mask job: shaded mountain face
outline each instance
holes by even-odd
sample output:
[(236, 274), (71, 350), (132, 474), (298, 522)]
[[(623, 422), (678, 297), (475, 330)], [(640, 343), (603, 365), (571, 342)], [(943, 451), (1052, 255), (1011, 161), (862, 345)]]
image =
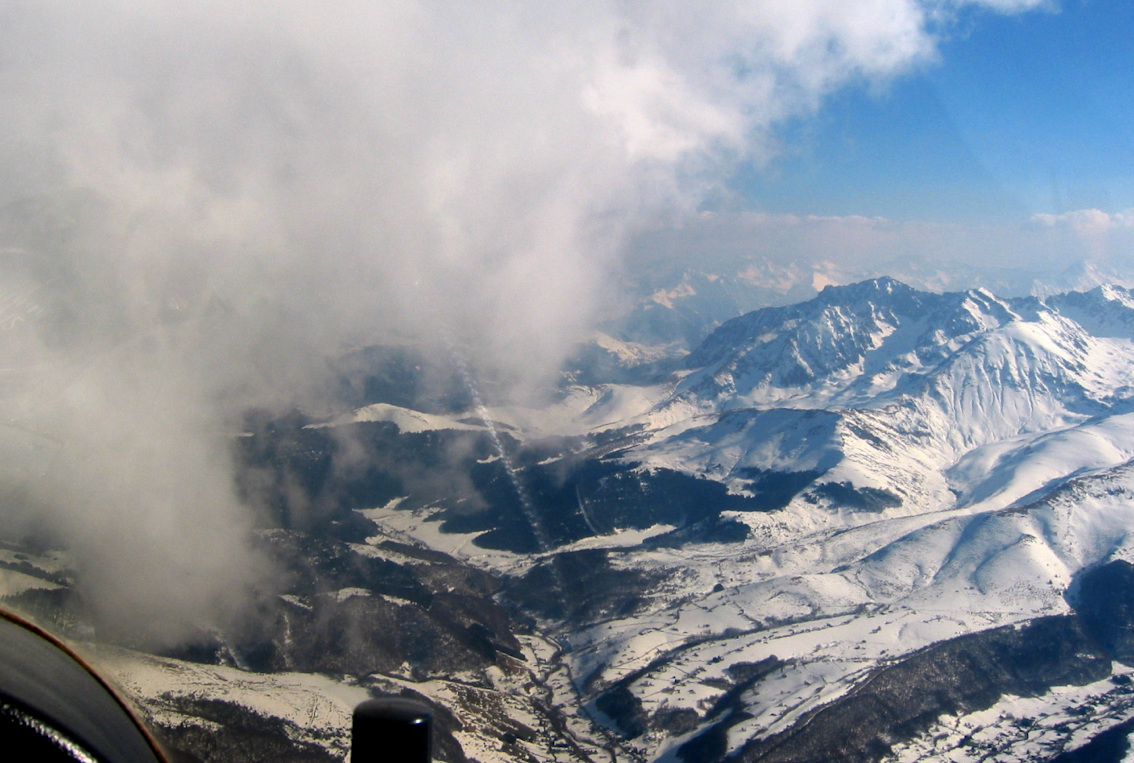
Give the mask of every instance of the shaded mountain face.
[[(375, 347), (343, 361), (352, 410), (332, 418), (252, 416), (232, 449), (242, 496), (265, 517), (259, 540), (288, 572), (244, 633), (204, 634), (197, 648), (134, 663), (168, 676), (192, 674), (212, 687), (236, 686), (231, 670), (266, 681), (301, 706), (291, 675), (337, 676), (332, 693), (409, 693), (428, 699), (445, 720), (445, 760), (975, 760), (992, 753), (1019, 760), (1067, 753), (1134, 715), (1130, 672), (1134, 534), (1134, 295), (1116, 285), (1040, 298), (1002, 298), (984, 290), (936, 294), (882, 278), (825, 290), (800, 304), (764, 308), (725, 321), (680, 359), (636, 375), (602, 357), (577, 372), (546, 404), (476, 406), (475, 377), (425, 370), (406, 351)], [(246, 695), (203, 706), (194, 687), (149, 694), (146, 707), (192, 751), (218, 716), (255, 735), (273, 729), (333, 758), (344, 750), (325, 715), (286, 719)], [(41, 581), (9, 599), (50, 613), (66, 605), (71, 577), (41, 551), (0, 559), (7, 574)], [(413, 379), (413, 396), (396, 383), (401, 374)]]

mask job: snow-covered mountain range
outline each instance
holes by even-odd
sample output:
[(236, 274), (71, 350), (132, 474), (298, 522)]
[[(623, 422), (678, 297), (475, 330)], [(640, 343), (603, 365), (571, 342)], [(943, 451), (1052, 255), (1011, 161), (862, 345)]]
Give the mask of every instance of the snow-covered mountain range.
[[(262, 537), (298, 574), (267, 629), (190, 653), (135, 659), (140, 690), (191, 674), (194, 697), (209, 680), (233, 685), (227, 670), (243, 666), (273, 685), (346, 694), (379, 687), (426, 697), (446, 714), (446, 760), (908, 760), (1049, 759), (1134, 726), (1129, 672), (1134, 655), (1134, 392), (1134, 293), (1111, 283), (1080, 291), (1001, 298), (985, 288), (936, 294), (884, 277), (827, 287), (806, 301), (757, 309), (727, 320), (682, 352), (609, 340), (625, 363), (592, 356), (549, 401), (485, 407), (468, 374), (446, 376), (444, 396), (389, 395), (382, 382), (421, 366), (404, 351), (375, 348), (345, 364), (350, 389), (364, 390), (351, 411), (320, 422), (299, 418), (252, 426), (238, 442), (239, 467), (275, 524)], [(34, 577), (60, 586), (59, 560), (24, 556), (0, 559), (10, 595), (36, 606)], [(175, 730), (195, 722), (168, 684), (148, 703)], [(313, 710), (303, 747), (340, 754), (342, 739), (325, 734)], [(337, 670), (338, 682), (298, 681), (296, 673)], [(129, 684), (131, 658), (118, 653), (114, 664)], [(187, 660), (227, 662), (231, 667), (187, 668)], [(385, 628), (382, 637), (366, 635), (345, 623)], [(250, 700), (242, 713), (272, 714)], [(449, 656), (426, 655), (423, 643)]]
[[(619, 729), (640, 731), (629, 744), (647, 758), (665, 758), (721, 726), (711, 709), (740, 684), (727, 671), (735, 664), (786, 662), (777, 681), (762, 680), (729, 699), (750, 718), (729, 726), (717, 752), (747, 756), (755, 744), (833, 702), (885, 662), (945, 640), (991, 627), (1072, 612), (1067, 593), (1083, 570), (1130, 557), (1132, 466), (1131, 374), (1134, 370), (1134, 298), (1114, 285), (1042, 298), (1001, 299), (984, 290), (932, 295), (884, 278), (825, 290), (807, 303), (759, 310), (726, 322), (690, 353), (659, 400), (632, 420), (645, 422), (626, 447), (610, 455), (645, 475), (673, 471), (721, 483), (756, 504), (721, 515), (746, 526), (746, 538), (729, 544), (690, 544), (680, 550), (619, 551), (613, 564), (665, 575), (674, 589), (628, 616), (602, 620), (570, 634), (577, 674), (588, 676), (599, 711), (615, 697), (638, 723), (612, 718)], [(660, 720), (684, 712), (691, 728), (674, 735)]]

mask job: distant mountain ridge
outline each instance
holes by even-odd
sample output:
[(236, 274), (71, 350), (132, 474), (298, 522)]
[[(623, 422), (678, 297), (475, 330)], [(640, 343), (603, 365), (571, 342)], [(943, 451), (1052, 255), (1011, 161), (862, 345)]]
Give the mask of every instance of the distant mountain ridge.
[(986, 289), (1004, 298), (1045, 297), (1075, 291), (1085, 292), (1106, 284), (1134, 289), (1134, 271), (1119, 265), (1085, 261), (1074, 262), (1059, 271), (1050, 272), (904, 259), (874, 265), (842, 264), (828, 260), (781, 262), (758, 258), (714, 262), (710, 256), (694, 267), (671, 269), (660, 267), (624, 285), (635, 301), (620, 314), (605, 321), (600, 330), (620, 342), (660, 347), (669, 346), (690, 350), (716, 328), (731, 319), (763, 307), (788, 306), (812, 299), (829, 286), (844, 286), (880, 278), (892, 278), (920, 291), (938, 293)]
[(983, 291), (937, 294), (921, 292), (890, 278), (880, 278), (846, 286), (828, 286), (812, 300), (790, 306), (764, 308), (733, 319), (711, 333), (685, 360), (685, 367), (697, 370), (682, 386), (700, 398), (730, 397), (728, 405), (761, 401), (760, 390), (775, 398), (790, 390), (799, 390), (800, 394), (827, 389), (864, 388), (865, 396), (878, 387), (878, 378), (917, 371), (942, 362), (963, 343), (980, 332), (1000, 327), (1018, 317), (1010, 305)]

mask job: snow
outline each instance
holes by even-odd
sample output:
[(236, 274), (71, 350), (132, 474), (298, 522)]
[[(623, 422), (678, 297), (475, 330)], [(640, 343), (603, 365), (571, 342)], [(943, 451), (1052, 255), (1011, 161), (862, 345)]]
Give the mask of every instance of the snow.
[(556, 548), (557, 552), (568, 552), (588, 549), (611, 548), (633, 548), (639, 546), (647, 539), (665, 534), (674, 530), (677, 526), (664, 524), (656, 524), (640, 530), (626, 529), (603, 535), (599, 534)]
[(655, 428), (658, 424), (658, 413), (655, 409), (672, 393), (672, 383), (642, 386), (620, 384), (605, 384), (592, 387), (569, 386), (562, 397), (551, 405), (530, 407), (519, 406), (495, 407), (489, 409), (489, 414), (494, 420), (502, 422), (527, 435), (534, 436), (557, 435), (572, 436), (602, 431), (609, 428), (647, 424)]
[(1009, 506), (1026, 499), (1030, 495), (1053, 488), (1058, 482), (1087, 473), (1119, 465), (1134, 457), (1134, 414), (1118, 414), (1104, 419), (1086, 422), (1082, 425), (1015, 437), (975, 449), (964, 456), (948, 472), (950, 481), (957, 493), (959, 505)]
[(0, 568), (0, 600), (24, 593), (30, 590), (53, 590), (62, 588), (62, 586), (39, 577), (15, 570)]
[(146, 709), (157, 722), (175, 726), (188, 721), (176, 710), (176, 700), (208, 698), (239, 704), (260, 715), (282, 719), (287, 724), (294, 739), (320, 745), (334, 753), (344, 754), (348, 749), (353, 707), (371, 696), (366, 688), (320, 675), (301, 673), (252, 673), (229, 667), (191, 663), (105, 647), (91, 647), (97, 665), (130, 697), (147, 698)]
[(70, 570), (70, 561), (62, 552), (49, 550), (33, 553), (0, 547), (0, 600), (16, 596), (32, 590), (54, 590), (64, 588), (57, 580), (67, 580), (71, 577)]
[[(532, 565), (535, 561), (522, 555), (506, 551), (485, 549), (475, 545), (474, 541), (479, 532), (461, 534), (444, 532), (440, 529), (443, 522), (440, 516), (444, 510), (438, 506), (427, 506), (410, 510), (398, 509), (401, 500), (397, 499), (382, 507), (358, 510), (361, 514), (375, 523), (382, 533), (368, 540), (374, 542), (385, 539), (391, 539), (436, 550), (481, 567), (501, 572), (518, 572)], [(390, 552), (375, 549), (363, 552), (373, 556), (385, 556)]]
[(401, 407), (384, 403), (377, 403), (356, 410), (347, 417), (334, 420), (328, 425), (313, 425), (317, 426), (337, 426), (354, 423), (373, 422), (390, 422), (396, 425), (401, 433), (416, 433), (435, 430), (482, 430), (486, 427), (462, 422), (450, 417), (424, 413)]
[[(891, 760), (895, 763), (966, 763), (980, 761), (999, 761), (1003, 763), (1025, 760), (1042, 760), (1086, 744), (1094, 735), (1134, 716), (1134, 693), (1129, 685), (1109, 679), (1081, 686), (1056, 686), (1046, 695), (1038, 697), (1007, 696), (986, 710), (959, 716), (942, 716), (927, 732), (911, 742), (895, 746)], [(1130, 678), (1131, 668), (1115, 663), (1114, 675)]]
[[(670, 356), (673, 351), (672, 345), (661, 346), (661, 347), (633, 342), (621, 341), (601, 332), (596, 332), (592, 338), (593, 343), (608, 352), (625, 365), (637, 365), (661, 360)], [(673, 305), (665, 305), (669, 308)]]

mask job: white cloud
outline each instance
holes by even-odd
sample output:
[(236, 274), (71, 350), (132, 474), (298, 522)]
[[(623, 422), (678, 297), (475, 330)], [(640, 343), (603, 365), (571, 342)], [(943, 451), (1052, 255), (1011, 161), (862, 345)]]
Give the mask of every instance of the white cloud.
[(1105, 231), (1113, 228), (1134, 226), (1134, 210), (1129, 210), (1117, 213), (1108, 213), (1098, 209), (1091, 208), (1067, 212), (1058, 214), (1040, 213), (1033, 215), (1032, 222), (1040, 227), (1053, 228), (1062, 227), (1085, 233), (1092, 233)]
[(1111, 214), (1094, 208), (1056, 214), (1040, 213), (1031, 218), (1032, 228), (1048, 231), (1048, 238), (1058, 241), (1068, 254), (1081, 253), (1089, 258), (1102, 261), (1111, 258), (1127, 259), (1134, 254), (1134, 209)]
[[(983, 224), (891, 219), (853, 215), (833, 216), (760, 213), (703, 215), (677, 228), (658, 228), (640, 236), (633, 246), (634, 256), (644, 263), (664, 263), (669, 266), (687, 259), (704, 268), (733, 268), (749, 262), (797, 263), (804, 267), (827, 261), (857, 276), (891, 274), (913, 262), (945, 271), (990, 273), (998, 269), (1018, 271), (1017, 283), (1030, 283), (1029, 279), (1057, 273), (1078, 260), (1127, 269), (1134, 258), (1134, 210), (1111, 214), (1091, 208), (1061, 214), (1037, 214), (1024, 224), (1015, 223)], [(955, 282), (945, 288), (961, 288)]]

